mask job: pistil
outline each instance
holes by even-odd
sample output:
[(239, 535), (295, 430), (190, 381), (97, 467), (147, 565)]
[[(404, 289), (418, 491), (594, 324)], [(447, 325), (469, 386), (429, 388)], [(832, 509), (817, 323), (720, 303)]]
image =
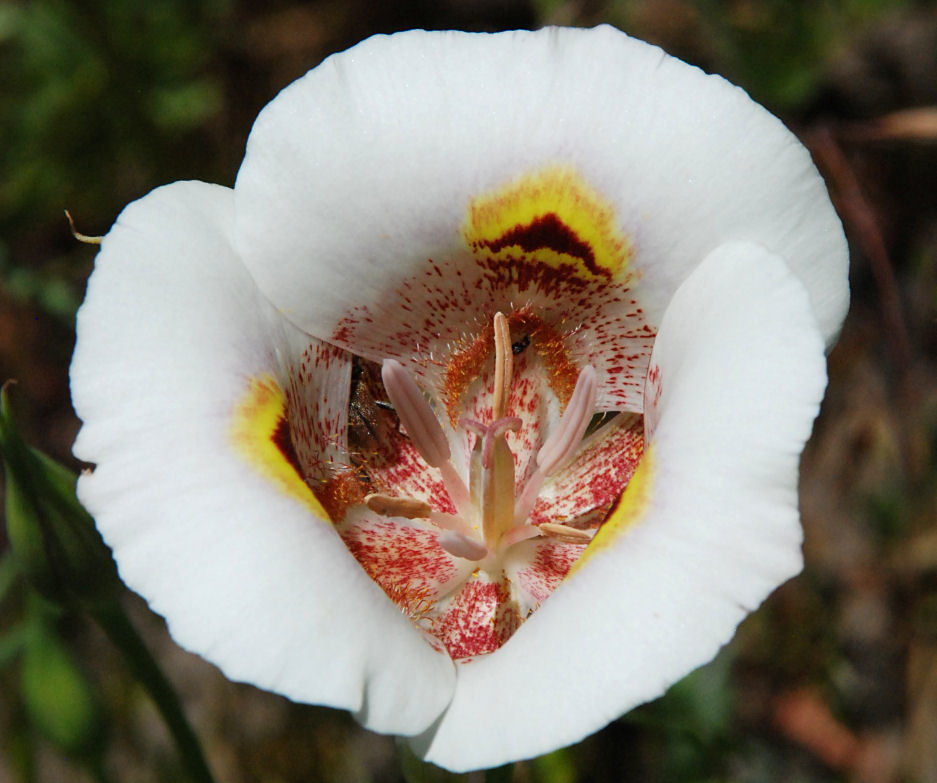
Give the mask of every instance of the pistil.
[(497, 548), (503, 535), (508, 532), (513, 524), (513, 516), (515, 485), (514, 457), (505, 439), (505, 433), (510, 430), (517, 431), (522, 425), (521, 419), (513, 417), (503, 417), (488, 425), (472, 420), (464, 419), (460, 422), (463, 427), (476, 433), (477, 439), (471, 458), (470, 479), (471, 497), (475, 505), (480, 511), (484, 539), (492, 550)]
[(513, 379), (513, 352), (508, 321), (502, 312), (497, 312), (493, 320), (495, 351), (495, 370), (493, 400), (493, 417), (496, 421), (504, 416), (507, 401), (509, 397), (511, 384)]

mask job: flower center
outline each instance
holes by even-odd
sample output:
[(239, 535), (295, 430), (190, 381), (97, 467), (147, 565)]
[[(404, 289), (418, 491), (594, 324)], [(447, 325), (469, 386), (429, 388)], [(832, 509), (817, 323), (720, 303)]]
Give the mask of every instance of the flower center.
[(495, 364), (492, 408), (494, 419), (489, 425), (468, 417), (459, 419), (461, 429), (476, 436), (469, 460), (468, 484), (453, 463), (449, 440), (434, 411), (409, 372), (397, 360), (384, 360), (381, 375), (389, 398), (414, 448), (428, 465), (439, 470), (445, 489), (457, 511), (456, 515), (432, 511), (429, 504), (407, 497), (393, 497), (382, 494), (367, 495), (365, 502), (372, 511), (385, 516), (426, 517), (440, 528), (439, 545), (450, 555), (476, 562), (488, 571), (496, 568), (505, 549), (536, 536), (546, 536), (584, 543), (592, 538), (589, 532), (559, 523), (531, 524), (530, 517), (544, 480), (568, 462), (577, 451), (594, 412), (597, 389), (596, 371), (588, 364), (578, 375), (574, 392), (559, 422), (536, 453), (536, 467), (519, 490), (516, 485), (515, 460), (505, 433), (522, 429), (522, 418), (504, 415), (513, 379), (513, 350), (507, 318), (500, 312), (494, 317), (494, 344)]
[[(347, 439), (323, 445), (305, 479), (356, 561), (429, 639), (459, 662), (496, 651), (565, 579), (618, 501), (640, 461), (645, 442), (641, 414), (614, 411), (596, 414), (599, 372), (589, 363), (579, 369), (573, 364), (564, 337), (549, 328), (526, 307), (506, 315), (497, 312), (492, 322), (462, 341), (442, 364), (429, 362), (412, 370), (390, 357), (378, 365), (356, 358), (351, 360), (351, 385), (346, 411), (320, 407), (318, 432), (347, 432)], [(333, 407), (332, 399), (313, 389), (305, 397)], [(295, 435), (305, 423), (298, 417), (290, 422)]]

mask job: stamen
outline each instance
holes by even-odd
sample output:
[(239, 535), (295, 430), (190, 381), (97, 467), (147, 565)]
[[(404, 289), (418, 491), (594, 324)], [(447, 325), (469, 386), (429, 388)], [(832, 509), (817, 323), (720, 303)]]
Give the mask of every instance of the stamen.
[(430, 518), (432, 513), (430, 505), (424, 501), (407, 497), (398, 497), (376, 493), (365, 495), (364, 501), (367, 507), (372, 511), (382, 516), (389, 517), (403, 517), (408, 519), (423, 518)]
[(433, 524), (444, 530), (448, 530), (457, 532), (469, 537), (473, 537), (473, 530), (467, 521), (458, 515), (449, 514), (444, 512), (432, 511), (429, 518)]
[(483, 560), (489, 553), (487, 547), (480, 542), (457, 532), (448, 530), (441, 533), (438, 538), (439, 545), (446, 551), (454, 556), (473, 561)]
[(408, 519), (426, 518), (438, 527), (444, 530), (457, 532), (461, 535), (469, 535), (471, 531), (465, 521), (459, 516), (433, 510), (427, 502), (414, 498), (393, 496), (377, 493), (372, 493), (365, 496), (364, 503), (371, 511), (385, 517), (402, 517)]
[(582, 544), (590, 542), (595, 531), (584, 530), (557, 523), (543, 523), (539, 525), (523, 524), (516, 526), (503, 536), (501, 543), (503, 547), (507, 548), (523, 541), (540, 536), (554, 539), (567, 543), (575, 543)]
[(446, 489), (458, 511), (464, 514), (470, 510), (470, 499), (467, 487), (450, 462), (451, 453), (447, 439), (432, 408), (408, 371), (395, 359), (385, 359), (382, 365), (382, 379), (388, 396), (413, 445), (429, 466), (439, 468)]
[(513, 519), (514, 525), (519, 525), (525, 522), (530, 515), (537, 501), (545, 476), (538, 466), (533, 472), (526, 483), (522, 492), (515, 502)]
[(537, 455), (537, 465), (545, 476), (549, 476), (576, 452), (594, 411), (597, 388), (597, 379), (596, 370), (590, 365), (586, 365), (579, 374), (573, 394), (555, 430), (549, 436)]
[(493, 417), (496, 421), (504, 416), (506, 404), (509, 396), (513, 373), (513, 353), (508, 322), (503, 313), (497, 312), (494, 317), (495, 363), (495, 370), (493, 404)]
[(591, 365), (587, 365), (580, 373), (572, 396), (556, 428), (550, 435), (539, 451), (536, 459), (537, 467), (530, 476), (515, 504), (514, 513), (514, 524), (521, 524), (528, 518), (534, 507), (544, 480), (574, 455), (580, 444), (593, 414), (597, 392), (597, 378), (595, 370)]
[(594, 534), (593, 532), (576, 528), (558, 523), (541, 523), (538, 528), (541, 535), (570, 543), (587, 543), (591, 541)]
[(433, 467), (439, 467), (450, 458), (449, 444), (434, 412), (409, 372), (395, 359), (385, 359), (382, 366), (382, 379), (389, 398), (413, 445), (428, 464)]

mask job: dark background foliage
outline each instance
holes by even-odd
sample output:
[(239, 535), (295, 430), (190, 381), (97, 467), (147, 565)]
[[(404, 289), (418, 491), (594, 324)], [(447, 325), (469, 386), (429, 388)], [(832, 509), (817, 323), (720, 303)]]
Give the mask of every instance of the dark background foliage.
[[(62, 213), (67, 207), (84, 234), (104, 234), (125, 204), (163, 183), (185, 178), (232, 185), (252, 120), (277, 91), (327, 56), (371, 34), (417, 27), (481, 30), (608, 22), (739, 84), (781, 117), (809, 146), (830, 187), (851, 241), (853, 304), (840, 341), (830, 357), (830, 388), (803, 463), (802, 495), (807, 569), (773, 595), (714, 662), (675, 686), (665, 697), (626, 716), (579, 745), (518, 766), (517, 780), (544, 783), (603, 781), (937, 781), (937, 351), (937, 4), (896, 0), (415, 0), (387, 3), (359, 0), (204, 0), (6, 0), (0, 3), (0, 380), (16, 377), (18, 413), (27, 437), (66, 462), (78, 424), (68, 400), (67, 367), (74, 340), (73, 322), (95, 251), (73, 240)], [(18, 650), (35, 607), (21, 584), (0, 564), (0, 781), (180, 780), (175, 754), (153, 708), (94, 625), (54, 613), (44, 625), (96, 696), (92, 733), (104, 749), (104, 771), (91, 772), (79, 753), (53, 741), (30, 705), (37, 697), (59, 718), (81, 699), (53, 683), (31, 684)], [(226, 680), (210, 665), (178, 649), (140, 599), (125, 600), (181, 694), (220, 781), (399, 781), (393, 740), (362, 731), (345, 713), (305, 706)]]

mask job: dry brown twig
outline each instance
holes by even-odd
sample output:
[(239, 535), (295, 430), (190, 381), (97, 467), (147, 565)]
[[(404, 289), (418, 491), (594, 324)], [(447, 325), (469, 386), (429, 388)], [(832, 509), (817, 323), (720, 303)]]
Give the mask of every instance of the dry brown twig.
[(885, 141), (891, 140), (929, 142), (937, 140), (937, 106), (925, 106), (897, 111), (869, 121), (844, 126), (841, 131), (843, 138), (853, 142)]

